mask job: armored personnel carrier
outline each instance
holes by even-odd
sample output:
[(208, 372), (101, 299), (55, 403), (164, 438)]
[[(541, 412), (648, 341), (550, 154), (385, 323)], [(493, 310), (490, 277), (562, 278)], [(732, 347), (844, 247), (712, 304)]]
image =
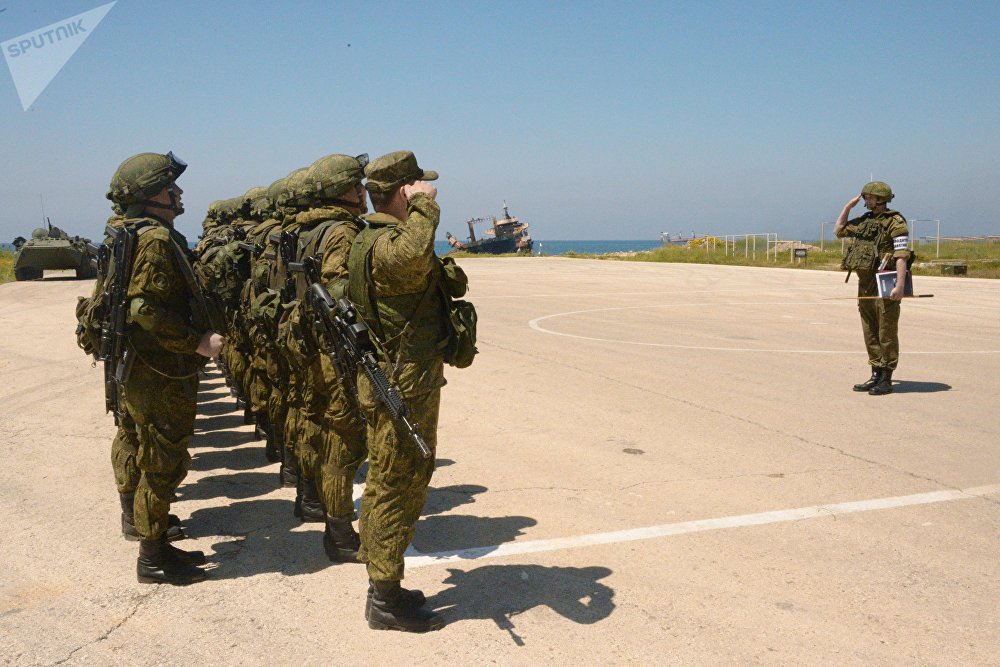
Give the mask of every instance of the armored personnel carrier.
[(14, 240), (15, 254), (14, 263), (15, 277), (17, 281), (25, 280), (42, 279), (45, 270), (75, 269), (77, 278), (83, 279), (96, 277), (96, 264), (98, 249), (90, 240), (77, 236), (71, 237), (62, 230), (47, 223), (48, 228), (36, 228), (29, 239), (19, 237)]

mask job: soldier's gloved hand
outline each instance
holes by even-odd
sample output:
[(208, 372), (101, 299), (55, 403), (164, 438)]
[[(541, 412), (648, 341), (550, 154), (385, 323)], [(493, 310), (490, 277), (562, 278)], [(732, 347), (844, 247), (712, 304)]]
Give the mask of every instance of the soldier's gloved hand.
[(419, 193), (427, 194), (432, 199), (436, 198), (437, 189), (429, 183), (425, 181), (416, 181), (414, 183), (402, 186), (401, 191), (408, 201), (412, 195)]
[(206, 331), (202, 336), (196, 351), (200, 355), (209, 358), (215, 357), (220, 353), (225, 341), (225, 337), (220, 334), (210, 331)]

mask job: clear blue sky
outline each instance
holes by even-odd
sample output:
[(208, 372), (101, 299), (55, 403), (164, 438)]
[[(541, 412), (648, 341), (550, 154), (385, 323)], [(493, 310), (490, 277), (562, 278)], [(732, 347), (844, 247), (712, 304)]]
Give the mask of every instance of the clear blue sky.
[[(423, 166), (438, 171), (444, 230), (463, 236), (467, 217), (498, 213), (503, 198), (540, 239), (655, 239), (661, 231), (727, 233), (778, 231), (784, 238), (817, 238), (821, 221), (832, 220), (872, 174), (898, 192), (894, 205), (909, 218), (940, 218), (946, 234), (1000, 233), (1000, 3), (992, 2), (442, 2), (151, 2), (120, 0), (26, 113), (5, 65), (0, 77), (0, 242), (28, 232), (40, 222), (39, 194), (53, 223), (79, 234), (98, 236), (110, 209), (103, 195), (119, 161), (136, 152), (173, 150), (191, 165), (181, 180), (188, 212), (177, 221), (182, 232), (196, 239), (207, 203), (265, 185), (324, 154), (414, 150)], [(103, 4), (103, 0), (0, 0), (0, 42)]]

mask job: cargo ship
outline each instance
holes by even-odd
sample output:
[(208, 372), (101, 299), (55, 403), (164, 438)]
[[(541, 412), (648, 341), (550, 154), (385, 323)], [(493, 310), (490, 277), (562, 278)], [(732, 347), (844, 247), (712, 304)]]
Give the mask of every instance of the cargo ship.
[[(533, 242), (528, 232), (528, 224), (522, 222), (516, 217), (510, 215), (508, 204), (504, 201), (502, 205), (504, 215), (500, 220), (495, 216), (471, 218), (467, 221), (469, 235), (467, 241), (460, 241), (450, 233), (446, 233), (446, 240), (454, 250), (480, 254), (509, 254), (514, 253), (531, 254)], [(475, 228), (477, 224), (488, 224), (492, 225), (485, 229), (483, 237), (477, 238)]]

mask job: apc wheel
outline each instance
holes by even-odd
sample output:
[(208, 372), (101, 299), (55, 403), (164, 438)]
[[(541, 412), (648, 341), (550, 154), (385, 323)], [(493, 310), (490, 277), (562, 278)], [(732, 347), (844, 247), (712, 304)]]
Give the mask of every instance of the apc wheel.
[(40, 279), (43, 277), (43, 270), (31, 268), (23, 268), (21, 269), (15, 269), (15, 276), (16, 280), (20, 281)]

